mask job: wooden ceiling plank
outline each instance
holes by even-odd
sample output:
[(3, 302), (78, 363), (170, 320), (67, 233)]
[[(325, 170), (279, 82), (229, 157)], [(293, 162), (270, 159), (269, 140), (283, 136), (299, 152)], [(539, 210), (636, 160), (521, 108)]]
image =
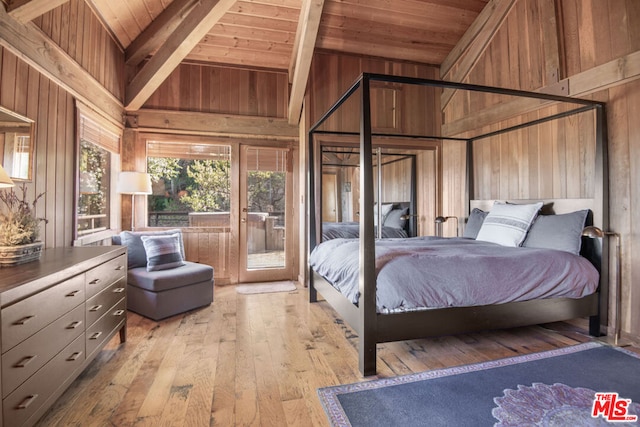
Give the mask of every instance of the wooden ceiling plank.
[(268, 17), (254, 16), (250, 16), (239, 13), (230, 13), (232, 12), (226, 14), (220, 19), (219, 24), (229, 24), (248, 27), (254, 27), (289, 32), (293, 35), (297, 27), (297, 22), (288, 20), (274, 19)]
[(286, 7), (274, 5), (270, 5), (240, 1), (237, 2), (229, 11), (229, 13), (237, 13), (249, 16), (264, 17), (268, 17), (274, 19), (288, 20), (289, 21), (297, 22), (300, 12), (299, 8)]
[(27, 23), (49, 11), (69, 1), (70, 0), (14, 0), (9, 2), (7, 9), (9, 16), (22, 23)]
[(324, 0), (305, 0), (302, 8), (300, 17), (304, 22), (302, 26), (302, 32), (298, 49), (294, 54), (296, 57), (296, 62), (289, 103), (289, 111), (288, 115), (290, 124), (295, 125), (299, 123), (303, 100), (306, 89), (308, 79), (322, 14), (324, 5)]
[(204, 37), (207, 33), (234, 4), (236, 0), (201, 0), (191, 11), (187, 17), (183, 20), (156, 53), (136, 75), (128, 86), (126, 92), (126, 110), (138, 110), (170, 74)]
[(199, 45), (184, 59), (197, 62), (216, 63), (222, 65), (226, 64), (235, 65), (240, 65), (244, 67), (256, 67), (273, 70), (286, 70), (289, 62), (289, 53), (284, 54), (245, 50), (236, 48), (222, 47), (211, 47), (205, 48)]
[(259, 51), (266, 53), (280, 53), (289, 56), (291, 52), (291, 45), (287, 44), (256, 39), (242, 38), (235, 38), (208, 34), (198, 45), (195, 49), (201, 48), (205, 50), (209, 47), (213, 47), (236, 48), (248, 50)]
[(225, 24), (226, 25), (215, 25), (207, 35), (237, 38), (244, 38), (258, 40), (267, 40), (276, 43), (291, 44), (293, 37), (292, 33), (289, 32), (266, 29)]
[(150, 23), (128, 47), (125, 52), (127, 65), (133, 66), (137, 65), (141, 62), (149, 55), (160, 47), (163, 42), (166, 41), (170, 34), (174, 32), (180, 23), (182, 22), (195, 6), (196, 0), (174, 0), (160, 15)]

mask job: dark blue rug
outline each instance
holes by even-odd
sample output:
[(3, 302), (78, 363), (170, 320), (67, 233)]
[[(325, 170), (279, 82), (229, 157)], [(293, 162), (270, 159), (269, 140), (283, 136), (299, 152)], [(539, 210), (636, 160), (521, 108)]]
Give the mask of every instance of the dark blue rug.
[[(640, 357), (633, 352), (593, 342), (556, 350), (398, 377), (318, 389), (321, 402), (333, 426), (549, 426), (605, 426), (640, 425), (628, 419), (640, 416)], [(607, 393), (600, 396), (595, 406), (596, 393)]]

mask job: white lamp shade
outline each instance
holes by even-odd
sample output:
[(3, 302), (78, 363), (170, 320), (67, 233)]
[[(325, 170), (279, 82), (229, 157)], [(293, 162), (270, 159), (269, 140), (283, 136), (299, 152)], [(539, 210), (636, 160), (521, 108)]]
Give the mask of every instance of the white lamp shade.
[(151, 194), (152, 190), (151, 179), (149, 174), (142, 172), (125, 171), (120, 173), (118, 180), (117, 192), (124, 194), (129, 194), (138, 195)]
[(0, 188), (4, 188), (13, 187), (14, 183), (6, 172), (0, 164)]

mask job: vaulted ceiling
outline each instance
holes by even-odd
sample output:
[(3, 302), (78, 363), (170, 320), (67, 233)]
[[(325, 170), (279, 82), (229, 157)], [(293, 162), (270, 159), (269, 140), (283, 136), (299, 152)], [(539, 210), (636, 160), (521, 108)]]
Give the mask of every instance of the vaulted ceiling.
[[(127, 64), (134, 71), (126, 89), (125, 107), (129, 110), (137, 110), (177, 66), (184, 61), (287, 71), (290, 80), (292, 108), (302, 99), (314, 49), (437, 65), (442, 64), (490, 0), (118, 0), (87, 0), (93, 7), (125, 52)], [(69, 0), (1, 0), (9, 4), (8, 11), (13, 17), (25, 22)]]

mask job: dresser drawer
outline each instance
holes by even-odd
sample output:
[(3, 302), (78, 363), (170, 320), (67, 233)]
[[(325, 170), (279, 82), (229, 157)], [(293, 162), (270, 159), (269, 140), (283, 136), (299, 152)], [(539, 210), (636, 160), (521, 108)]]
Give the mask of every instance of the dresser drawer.
[(81, 274), (7, 307), (2, 309), (1, 313), (2, 333), (2, 353), (6, 352), (53, 321), (85, 301), (85, 275)]
[(86, 324), (90, 326), (101, 317), (115, 304), (125, 295), (126, 287), (126, 278), (123, 278), (114, 283), (99, 293), (87, 300), (86, 307)]
[(89, 356), (108, 339), (113, 331), (118, 328), (126, 322), (126, 300), (123, 298), (113, 306), (97, 321), (93, 325), (89, 325), (86, 331), (86, 352)]
[(86, 273), (86, 288), (87, 298), (91, 297), (121, 278), (126, 277), (126, 255), (121, 255), (91, 270)]
[(31, 415), (35, 413), (72, 373), (81, 367), (85, 359), (84, 347), (86, 335), (82, 334), (65, 348), (48, 363), (12, 393), (3, 400), (3, 415), (6, 426), (21, 426)]
[(81, 304), (72, 311), (52, 323), (31, 337), (9, 351), (2, 355), (2, 397), (6, 396), (44, 365), (61, 350), (80, 335), (85, 330), (84, 319), (84, 304)]

